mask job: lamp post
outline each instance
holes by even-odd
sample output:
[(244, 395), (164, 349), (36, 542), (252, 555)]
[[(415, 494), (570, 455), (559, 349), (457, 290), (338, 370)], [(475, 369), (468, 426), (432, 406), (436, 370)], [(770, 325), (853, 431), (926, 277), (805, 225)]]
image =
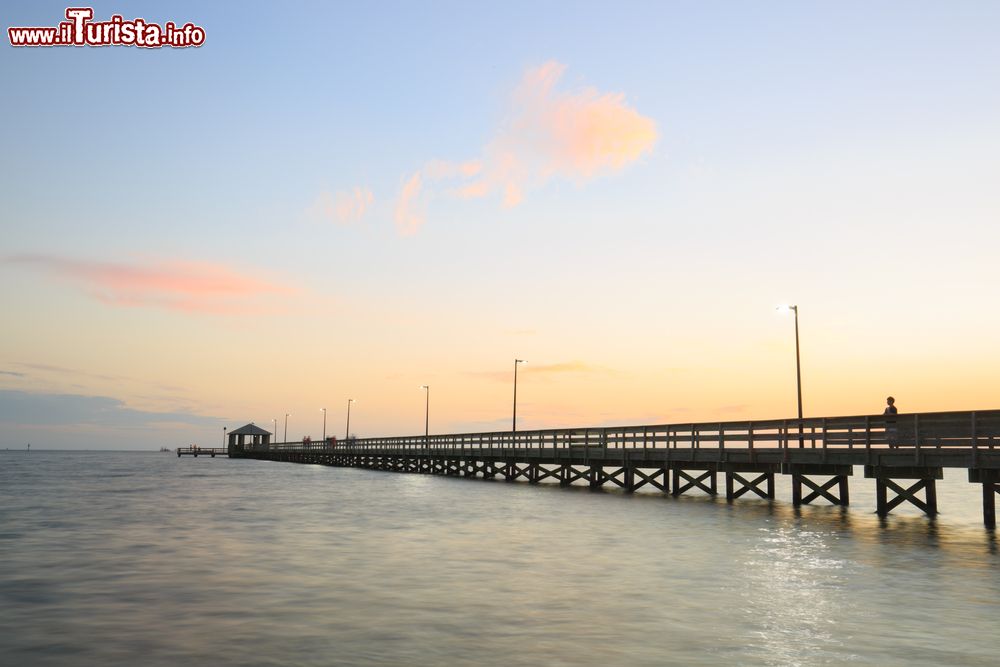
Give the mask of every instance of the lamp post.
[(350, 425), (350, 420), (351, 404), (356, 401), (353, 399), (348, 399), (347, 408), (347, 423), (345, 433), (345, 443), (349, 440)]
[(516, 420), (517, 406), (517, 380), (518, 364), (527, 363), (525, 360), (515, 359), (514, 364), (514, 378), (513, 403), (512, 434), (516, 434), (516, 428), (517, 424)]
[(429, 450), (429, 385), (421, 385), (420, 388), (425, 390), (425, 447)]
[(283, 442), (287, 443), (288, 442), (287, 438), (287, 434), (288, 418), (290, 415), (290, 413), (285, 413), (284, 416), (284, 431)]
[(227, 428), (225, 425), (223, 428), (223, 448), (225, 449), (227, 445), (226, 444), (226, 436)]
[(801, 372), (800, 353), (799, 332), (798, 319), (798, 309), (797, 305), (788, 305), (786, 306), (779, 306), (777, 310), (786, 312), (790, 311), (794, 313), (795, 342), (796, 358), (797, 401), (799, 425), (799, 445), (803, 448), (802, 429), (803, 410), (802, 393)]
[(326, 418), (327, 410), (328, 409), (324, 408), (319, 409), (322, 411), (323, 415), (323, 440), (325, 443), (326, 439)]
[(273, 435), (274, 433), (274, 439), (276, 442), (277, 438), (277, 418), (272, 418), (272, 419), (274, 430)]

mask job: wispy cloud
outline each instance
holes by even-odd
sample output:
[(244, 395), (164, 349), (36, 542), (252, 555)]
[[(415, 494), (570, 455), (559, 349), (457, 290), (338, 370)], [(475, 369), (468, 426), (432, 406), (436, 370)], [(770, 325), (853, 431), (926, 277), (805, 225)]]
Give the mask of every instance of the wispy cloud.
[[(140, 378), (117, 374), (100, 373), (57, 365), (32, 362), (11, 362), (12, 367), (30, 370), (33, 378), (57, 379), (64, 382), (71, 379), (86, 382), (93, 385), (95, 380), (99, 383), (114, 383), (117, 387), (126, 384), (144, 386), (170, 394), (187, 394), (188, 389), (180, 386), (148, 381)], [(27, 377), (27, 373), (10, 371), (9, 374)], [(162, 396), (149, 396), (144, 398), (162, 400)], [(71, 386), (82, 387), (86, 385), (75, 383)]]
[(512, 95), (508, 119), (483, 150), (481, 157), (460, 163), (432, 160), (406, 180), (397, 201), (396, 224), (401, 234), (414, 234), (426, 220), (422, 210), (416, 208), (417, 196), (432, 183), (438, 183), (446, 195), (468, 199), (495, 196), (507, 207), (518, 206), (530, 190), (541, 187), (555, 177), (582, 184), (607, 173), (619, 170), (653, 150), (658, 135), (656, 123), (627, 104), (623, 93), (603, 93), (589, 87), (573, 91), (556, 90), (566, 66), (553, 61), (528, 70)]
[(129, 379), (122, 376), (88, 372), (66, 367), (49, 364), (24, 362), (14, 362), (14, 366), (44, 373), (52, 373), (64, 376), (72, 376), (108, 381), (118, 382)]
[(222, 423), (222, 419), (187, 413), (146, 411), (129, 408), (123, 401), (113, 397), (66, 394), (31, 393), (13, 390), (0, 390), (0, 423), (28, 426), (88, 425), (114, 427), (148, 426), (169, 423), (199, 426), (215, 426)]
[(466, 179), (479, 175), (483, 168), (482, 160), (475, 160), (459, 163), (437, 160), (432, 160), (414, 172), (403, 182), (396, 204), (394, 219), (397, 230), (401, 236), (410, 236), (418, 232), (426, 220), (425, 210), (428, 196), (425, 192), (425, 185), (443, 181), (453, 181), (457, 179)]
[(607, 369), (595, 366), (579, 361), (564, 362), (545, 364), (529, 364), (523, 367), (523, 372), (534, 374), (582, 373), (603, 372), (607, 372)]
[[(550, 376), (575, 373), (584, 374), (609, 374), (615, 372), (611, 369), (586, 363), (581, 361), (569, 361), (556, 363), (540, 364), (534, 364), (528, 363), (520, 367), (519, 374), (542, 376)], [(470, 371), (468, 375), (484, 379), (501, 382), (510, 382), (513, 374), (513, 369), (503, 371)]]
[(0, 375), (4, 375), (16, 377), (21, 378), (26, 375), (23, 373), (10, 371), (0, 370)]
[(19, 255), (7, 258), (8, 263), (30, 267), (58, 277), (72, 281), (101, 302), (122, 307), (153, 307), (192, 313), (233, 314), (252, 312), (261, 297), (292, 293), (292, 289), (240, 273), (224, 265), (202, 262), (156, 260), (133, 264), (85, 260), (43, 255)]
[(356, 223), (362, 220), (374, 202), (374, 194), (366, 187), (357, 186), (348, 191), (339, 191), (335, 193), (323, 190), (307, 213), (312, 217), (342, 225)]
[(397, 230), (400, 234), (405, 236), (415, 234), (424, 223), (424, 216), (421, 206), (420, 197), (423, 187), (423, 180), (421, 171), (417, 171), (403, 184), (397, 203), (394, 218)]

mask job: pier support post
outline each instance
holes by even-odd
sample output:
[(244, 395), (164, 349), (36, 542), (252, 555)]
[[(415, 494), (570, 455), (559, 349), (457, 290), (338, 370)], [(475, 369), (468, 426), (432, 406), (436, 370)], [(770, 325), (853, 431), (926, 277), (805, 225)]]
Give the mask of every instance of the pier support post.
[[(610, 483), (624, 489), (627, 484), (627, 467), (622, 467), (618, 468), (612, 467), (602, 467), (598, 469), (599, 485)], [(612, 472), (607, 472), (609, 470)]]
[(539, 480), (539, 464), (535, 463), (529, 463), (527, 467), (527, 471), (526, 475), (529, 483), (532, 484), (537, 484)]
[(996, 528), (996, 523), (995, 498), (997, 493), (1000, 493), (1000, 487), (995, 483), (982, 483), (983, 496), (984, 524), (990, 528)]
[[(941, 467), (887, 466), (866, 465), (865, 476), (876, 480), (877, 512), (878, 516), (885, 516), (893, 509), (904, 502), (909, 502), (923, 511), (927, 516), (934, 517), (937, 513), (936, 480), (944, 478)], [(893, 480), (898, 479), (915, 480), (914, 483), (905, 488)], [(924, 491), (924, 501), (918, 497), (919, 491)], [(894, 498), (889, 498), (889, 491), (894, 492)]]
[(559, 471), (560, 486), (567, 486), (579, 479), (589, 480), (589, 468), (583, 471), (577, 470), (576, 466), (569, 464), (564, 464)]
[(624, 469), (624, 488), (627, 493), (632, 493), (635, 489), (635, 468), (627, 464)]
[(980, 483), (982, 488), (984, 526), (991, 529), (996, 527), (996, 497), (1000, 492), (1000, 469), (973, 468), (969, 470), (969, 482), (974, 483)]
[(591, 488), (599, 488), (603, 485), (604, 479), (603, 470), (603, 466), (599, 465), (592, 465), (590, 468), (590, 473), (589, 480)]
[[(673, 490), (672, 495), (677, 496), (681, 495), (687, 491), (693, 489), (698, 489), (709, 495), (713, 496), (717, 495), (717, 479), (716, 477), (717, 467), (713, 465), (710, 469), (700, 468), (691, 468), (693, 470), (701, 473), (696, 475), (687, 473), (687, 468), (679, 467), (675, 464), (672, 468), (673, 486)], [(680, 480), (684, 480), (683, 485)]]
[(645, 472), (641, 467), (634, 467), (630, 469), (630, 476), (631, 488), (627, 488), (628, 491), (633, 491), (638, 489), (647, 484), (656, 488), (665, 493), (669, 492), (669, 470), (665, 467), (651, 469), (651, 472)]
[[(809, 504), (818, 499), (823, 498), (833, 505), (846, 506), (850, 503), (848, 478), (854, 473), (851, 465), (829, 464), (786, 464), (783, 472), (792, 474), (792, 498), (794, 506)], [(812, 479), (814, 477), (825, 478), (823, 482)], [(803, 486), (808, 491), (804, 495)]]
[[(752, 492), (761, 498), (768, 500), (774, 499), (774, 473), (768, 472), (762, 473), (751, 480), (742, 476), (736, 472), (726, 472), (726, 497), (728, 501), (733, 501), (748, 492)], [(761, 490), (760, 485), (766, 483), (766, 490)], [(735, 488), (738, 482), (739, 488)]]
[[(726, 499), (730, 502), (750, 492), (765, 500), (773, 500), (775, 496), (774, 485), (774, 475), (781, 470), (780, 464), (742, 463), (724, 462), (719, 464), (719, 471), (725, 473), (726, 489)], [(755, 475), (752, 479), (744, 474), (748, 473)]]

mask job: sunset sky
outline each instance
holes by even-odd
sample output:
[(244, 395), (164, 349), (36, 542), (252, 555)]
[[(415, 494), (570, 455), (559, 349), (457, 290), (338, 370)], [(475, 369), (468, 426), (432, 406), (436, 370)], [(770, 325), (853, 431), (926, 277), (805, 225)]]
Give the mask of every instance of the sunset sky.
[(518, 373), (519, 429), (792, 417), (796, 408), (793, 322), (775, 304), (799, 304), (805, 415), (876, 414), (893, 393), (901, 412), (1000, 408), (1000, 307), (1000, 3), (992, 2), (534, 2), (203, 3), (94, 4), (95, 16), (197, 23), (208, 35), (200, 49), (12, 48), (7, 26), (57, 26), (67, 5), (37, 1), (6, 4), (0, 70), (4, 91), (0, 177), (0, 448), (148, 448), (222, 444), (222, 429), (289, 416), (288, 438), (320, 437), (325, 406), (330, 434), (344, 435), (347, 400), (354, 397), (350, 428), (358, 437), (423, 433), (424, 384), (430, 386), (431, 433), (509, 429), (514, 358), (529, 361)]

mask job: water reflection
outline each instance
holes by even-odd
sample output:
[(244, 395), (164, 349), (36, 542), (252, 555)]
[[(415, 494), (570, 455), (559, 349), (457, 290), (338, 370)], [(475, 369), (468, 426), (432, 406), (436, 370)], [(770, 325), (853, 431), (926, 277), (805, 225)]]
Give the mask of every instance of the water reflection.
[(845, 585), (851, 575), (849, 562), (842, 558), (831, 557), (828, 543), (832, 533), (807, 530), (780, 519), (777, 526), (760, 528), (761, 536), (740, 562), (742, 608), (746, 617), (748, 648), (762, 664), (773, 665), (818, 664), (824, 656), (841, 654), (847, 650), (842, 637), (833, 634), (832, 629), (837, 618), (857, 612)]

